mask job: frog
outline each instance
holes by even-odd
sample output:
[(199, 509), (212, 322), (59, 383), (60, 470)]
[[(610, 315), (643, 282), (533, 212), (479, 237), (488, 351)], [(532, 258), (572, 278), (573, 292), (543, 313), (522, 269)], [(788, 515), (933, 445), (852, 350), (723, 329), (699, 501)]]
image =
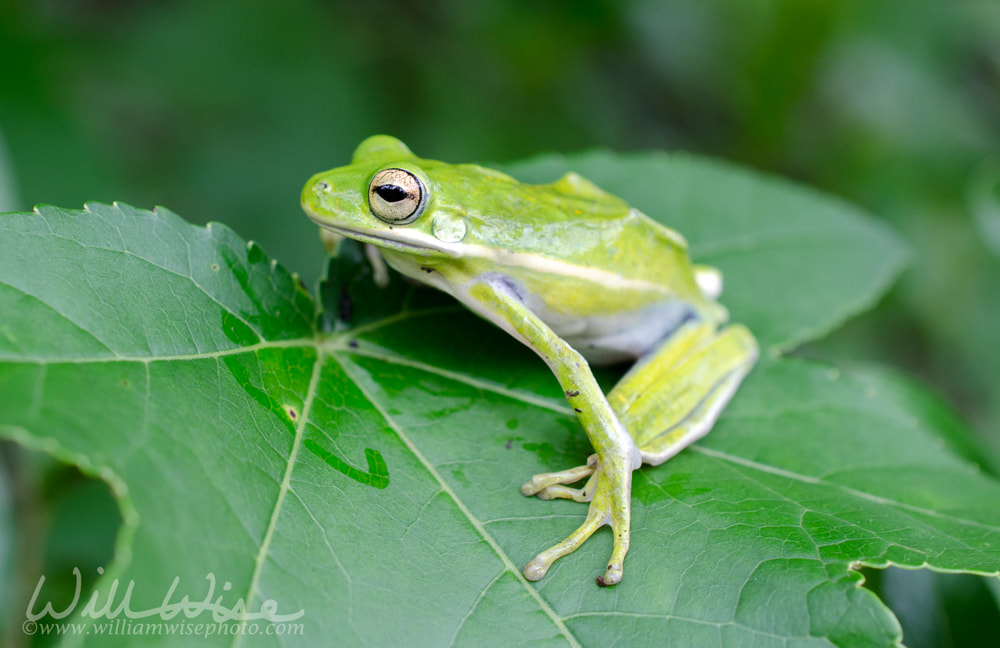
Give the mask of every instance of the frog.
[[(531, 558), (521, 571), (530, 582), (542, 579), (557, 560), (573, 552), (603, 526), (610, 526), (613, 536), (609, 559), (596, 581), (601, 587), (620, 583), (630, 545), (633, 472), (643, 465), (658, 466), (707, 434), (760, 356), (757, 340), (745, 325), (729, 322), (728, 310), (719, 302), (723, 279), (719, 269), (693, 263), (685, 237), (572, 171), (547, 184), (524, 184), (507, 174), (475, 164), (452, 164), (418, 157), (400, 140), (384, 134), (365, 139), (355, 150), (350, 164), (314, 175), (302, 189), (301, 204), (308, 217), (333, 241), (346, 237), (364, 243), (370, 254), (405, 276), (448, 293), (473, 312), (496, 325), (535, 352), (549, 367), (594, 451), (580, 466), (535, 475), (521, 486), (521, 494), (546, 500), (567, 499), (589, 505), (582, 524), (565, 538)], [(631, 362), (621, 379), (605, 393), (594, 376), (593, 366)]]

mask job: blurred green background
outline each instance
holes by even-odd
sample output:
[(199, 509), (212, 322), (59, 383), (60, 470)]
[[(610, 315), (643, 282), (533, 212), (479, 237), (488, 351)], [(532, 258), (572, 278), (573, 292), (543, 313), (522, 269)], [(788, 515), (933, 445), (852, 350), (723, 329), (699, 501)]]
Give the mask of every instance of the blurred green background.
[[(427, 2), (0, 0), (0, 209), (27, 209), (38, 202), (76, 208), (86, 201), (123, 201), (143, 208), (166, 205), (192, 222), (220, 221), (255, 241), (311, 284), (323, 268), (324, 249), (297, 204), (301, 185), (314, 172), (344, 163), (358, 141), (377, 131), (397, 135), (422, 156), (458, 161), (509, 160), (541, 152), (589, 148), (685, 150), (710, 155), (805, 182), (863, 206), (892, 224), (913, 247), (913, 265), (880, 307), (801, 353), (846, 363), (876, 360), (903, 368), (936, 388), (972, 422), (986, 471), (1000, 472), (1000, 31), (1000, 2), (663, 0), (528, 2)], [(907, 625), (908, 646), (966, 645), (961, 628), (990, 622), (1000, 632), (997, 602), (981, 579), (889, 573), (872, 576)], [(80, 476), (40, 477), (8, 446), (9, 480), (0, 514), (31, 501), (44, 509), (28, 526), (52, 535), (65, 505), (46, 484), (82, 481)], [(95, 532), (91, 536), (110, 553), (109, 537)], [(24, 483), (42, 483), (29, 498)]]

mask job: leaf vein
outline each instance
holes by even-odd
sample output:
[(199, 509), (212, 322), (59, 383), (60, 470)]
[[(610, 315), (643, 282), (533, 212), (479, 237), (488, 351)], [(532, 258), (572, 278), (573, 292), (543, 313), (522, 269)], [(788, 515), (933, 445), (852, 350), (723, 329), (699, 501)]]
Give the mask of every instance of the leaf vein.
[[(259, 584), (263, 569), (286, 495), (290, 488), (291, 477), (302, 442), (305, 428), (320, 378), (323, 361), (323, 354), (319, 353), (315, 359), (312, 372), (305, 397), (301, 415), (295, 429), (295, 437), (290, 451), (282, 481), (280, 485), (269, 523), (254, 563), (254, 569), (245, 599), (248, 611), (253, 600), (258, 594)], [(231, 647), (236, 648), (241, 645), (243, 634), (237, 632)]]
[(960, 524), (980, 528), (987, 531), (1000, 533), (1000, 527), (961, 518), (890, 499), (831, 482), (826, 481), (764, 464), (699, 445), (691, 445), (690, 450), (764, 472), (814, 485), (820, 485), (834, 488), (848, 494), (880, 504), (899, 508), (911, 512), (932, 517), (951, 521)]
[(375, 398), (365, 388), (362, 381), (358, 378), (356, 365), (337, 355), (331, 354), (355, 383), (358, 388), (410, 451), (438, 483), (441, 490), (449, 496), (480, 536), (486, 541), (508, 570), (512, 572), (539, 607), (552, 621), (572, 646), (581, 648), (579, 643), (563, 622), (562, 618), (541, 597), (537, 590), (528, 583), (521, 571), (517, 568), (492, 535), (486, 529), (484, 525), (472, 512), (423, 453), (395, 420)]

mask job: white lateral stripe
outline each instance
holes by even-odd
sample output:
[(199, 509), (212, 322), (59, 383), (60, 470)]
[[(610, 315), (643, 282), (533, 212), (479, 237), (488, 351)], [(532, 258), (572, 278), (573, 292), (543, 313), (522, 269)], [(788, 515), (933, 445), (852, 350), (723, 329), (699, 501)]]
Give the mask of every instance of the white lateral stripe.
[(578, 265), (536, 254), (496, 250), (477, 245), (464, 245), (470, 256), (495, 261), (501, 265), (520, 267), (538, 272), (581, 279), (613, 289), (653, 292), (664, 294), (673, 294), (669, 288), (649, 281), (627, 278), (615, 273), (595, 268)]
[(492, 261), (501, 266), (512, 266), (539, 272), (580, 279), (613, 289), (661, 293), (666, 295), (673, 294), (670, 289), (659, 284), (639, 279), (630, 279), (609, 271), (577, 265), (542, 255), (489, 248), (478, 244), (447, 243), (415, 230), (398, 229), (379, 231), (361, 231), (338, 227), (333, 227), (320, 223), (322, 226), (347, 236), (359, 235), (368, 239), (384, 240), (390, 242), (422, 249), (438, 250), (456, 258), (469, 257)]

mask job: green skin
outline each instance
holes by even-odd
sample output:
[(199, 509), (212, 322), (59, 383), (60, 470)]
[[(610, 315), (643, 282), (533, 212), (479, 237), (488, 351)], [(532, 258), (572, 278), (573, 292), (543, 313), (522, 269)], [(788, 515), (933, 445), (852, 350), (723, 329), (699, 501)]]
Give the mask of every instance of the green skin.
[[(367, 138), (356, 150), (350, 165), (315, 175), (303, 188), (302, 204), (309, 217), (327, 231), (375, 246), (389, 265), (404, 274), (445, 291), (534, 350), (551, 367), (596, 452), (583, 467), (537, 475), (521, 487), (523, 495), (590, 502), (586, 521), (569, 537), (529, 561), (522, 572), (530, 581), (542, 578), (555, 560), (577, 549), (600, 525), (610, 525), (614, 534), (613, 549), (600, 585), (619, 583), (629, 545), (632, 472), (644, 462), (656, 466), (706, 434), (758, 356), (757, 342), (744, 326), (724, 326), (728, 312), (714, 300), (721, 290), (721, 276), (716, 270), (691, 264), (684, 238), (572, 172), (548, 185), (525, 185), (500, 172), (473, 165), (454, 165), (415, 157), (400, 140), (380, 135)], [(604, 394), (593, 377), (589, 364), (625, 361), (636, 363), (609, 394)], [(568, 486), (587, 478), (582, 489)]]

